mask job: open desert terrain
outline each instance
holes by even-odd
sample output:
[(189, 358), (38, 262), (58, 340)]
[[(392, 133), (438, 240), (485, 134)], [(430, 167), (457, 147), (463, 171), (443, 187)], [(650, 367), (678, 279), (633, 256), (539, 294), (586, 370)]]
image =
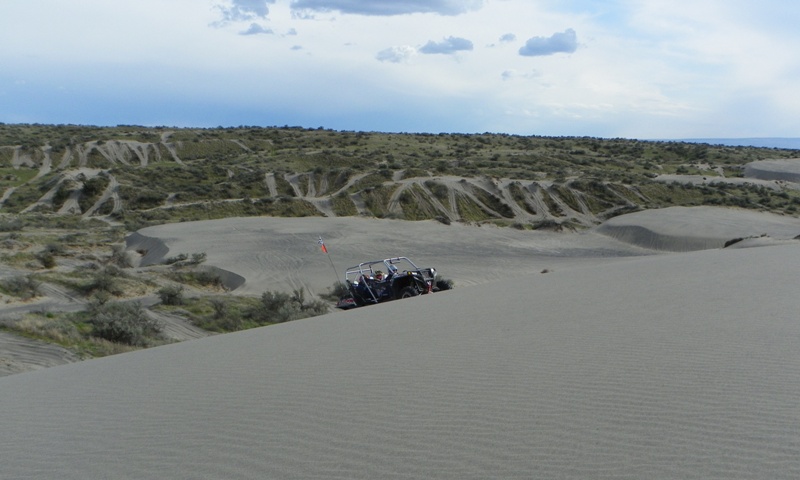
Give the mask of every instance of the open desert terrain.
[[(343, 478), (613, 478), (792, 479), (800, 477), (800, 324), (797, 320), (800, 249), (796, 158), (733, 164), (741, 158), (768, 153), (661, 145), (662, 164), (639, 160), (641, 144), (568, 139), (582, 148), (568, 161), (554, 141), (541, 139), (543, 152), (527, 159), (535, 166), (550, 163), (554, 171), (532, 172), (527, 180), (465, 176), (472, 168), (467, 161), (441, 162), (439, 174), (381, 164), (381, 175), (334, 168), (302, 173), (259, 171), (263, 158), (297, 163), (295, 146), (282, 151), (269, 142), (203, 141), (232, 155), (225, 170), (206, 158), (209, 146), (180, 131), (181, 142), (165, 132), (150, 143), (65, 143), (60, 150), (6, 148), (11, 164), (1, 205), (5, 210), (1, 279), (28, 279), (36, 294), (23, 299), (4, 292), (0, 336), (0, 478)], [(358, 262), (403, 255), (453, 281), (453, 290), (224, 334), (203, 328), (194, 320), (209, 315), (193, 308), (212, 296), (224, 321), (239, 300), (247, 302), (266, 292), (303, 292), (316, 303)], [(105, 344), (102, 359), (83, 331), (135, 304), (141, 320), (163, 325), (161, 346)], [(159, 288), (205, 273), (221, 284), (180, 283), (191, 302), (168, 308)], [(43, 326), (73, 341), (68, 346), (11, 328), (23, 323), (34, 333)], [(514, 169), (526, 149), (480, 154)], [(582, 180), (568, 165), (573, 160), (603, 179)], [(345, 144), (363, 148), (386, 138), (361, 135)], [(682, 155), (715, 157), (718, 163), (684, 162)], [(268, 131), (279, 142), (297, 131)], [(500, 139), (508, 150), (526, 139)], [(432, 139), (401, 136), (395, 141), (422, 142)], [(103, 314), (87, 322), (82, 312)], [(184, 185), (169, 177), (187, 174)]]
[(797, 285), (800, 280), (800, 221), (794, 218), (704, 207), (642, 212), (618, 218), (593, 231), (580, 234), (533, 233), (509, 229), (376, 220), (247, 218), (147, 227), (132, 238), (130, 248), (165, 256), (170, 251), (206, 251), (208, 264), (230, 271), (245, 292), (284, 283), (316, 290), (336, 278), (315, 240), (322, 234), (339, 269), (362, 258), (406, 253), (440, 269), (457, 282), (454, 290), (262, 328), (205, 338), (0, 378), (2, 477), (7, 478), (560, 478), (797, 478), (800, 473), (800, 360)]

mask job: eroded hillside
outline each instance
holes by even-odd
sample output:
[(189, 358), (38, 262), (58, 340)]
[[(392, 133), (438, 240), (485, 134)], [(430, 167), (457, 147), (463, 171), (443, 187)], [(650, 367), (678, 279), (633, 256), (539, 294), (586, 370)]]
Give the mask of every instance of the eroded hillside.
[(797, 190), (777, 182), (742, 181), (744, 166), (751, 161), (797, 157), (796, 151), (613, 139), (528, 137), (492, 134), (394, 134), (282, 128), (174, 129), (164, 128), (0, 125), (0, 161), (1, 183), (0, 212), (15, 214), (34, 212), (107, 218), (125, 222), (131, 229), (150, 224), (210, 218), (255, 215), (292, 216), (366, 216), (412, 220), (437, 219), (443, 222), (492, 222), (524, 228), (581, 228), (628, 211), (674, 205), (731, 205), (795, 214), (800, 201)]

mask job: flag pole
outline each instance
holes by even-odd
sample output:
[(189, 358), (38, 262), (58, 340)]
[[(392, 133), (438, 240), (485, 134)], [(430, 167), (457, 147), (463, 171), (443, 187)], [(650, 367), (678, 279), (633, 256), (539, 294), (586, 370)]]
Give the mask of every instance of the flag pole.
[(337, 283), (345, 283), (339, 277), (331, 257), (325, 244), (320, 234), (318, 242), (323, 253), (325, 253), (330, 263), (335, 275)]

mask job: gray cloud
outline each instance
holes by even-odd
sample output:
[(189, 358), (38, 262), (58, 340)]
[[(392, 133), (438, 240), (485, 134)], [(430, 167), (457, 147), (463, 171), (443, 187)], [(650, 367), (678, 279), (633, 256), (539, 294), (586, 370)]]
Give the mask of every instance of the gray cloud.
[(503, 35), (499, 39), (501, 43), (505, 43), (515, 41), (516, 39), (516, 35), (512, 33), (508, 33)]
[(416, 13), (433, 13), (443, 15), (456, 15), (481, 8), (484, 0), (294, 0), (291, 5), (293, 10), (332, 11), (353, 14), (386, 16)]
[(240, 35), (247, 35), (268, 34), (274, 34), (273, 30), (265, 27), (256, 23), (252, 23), (247, 30), (240, 32)]
[(219, 4), (215, 6), (221, 11), (223, 19), (218, 23), (224, 23), (238, 21), (246, 21), (253, 20), (257, 18), (266, 18), (269, 13), (268, 4), (274, 4), (276, 0), (231, 0), (223, 4)]
[(430, 41), (419, 49), (419, 53), (430, 54), (451, 54), (460, 51), (468, 51), (473, 49), (473, 43), (466, 39), (453, 36), (446, 38), (441, 42)]
[(576, 32), (571, 28), (559, 33), (555, 33), (549, 37), (533, 37), (528, 40), (524, 46), (519, 49), (519, 54), (523, 56), (543, 56), (558, 53), (572, 53), (576, 51), (577, 47), (577, 39)]
[(376, 55), (376, 59), (383, 62), (400, 63), (407, 60), (416, 53), (416, 48), (409, 46), (394, 46), (381, 51)]

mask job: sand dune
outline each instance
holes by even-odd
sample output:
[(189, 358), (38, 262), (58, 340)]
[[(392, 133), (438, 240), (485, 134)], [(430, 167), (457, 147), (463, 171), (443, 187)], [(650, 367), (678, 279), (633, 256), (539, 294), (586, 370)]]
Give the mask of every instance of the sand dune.
[(751, 237), (769, 237), (774, 242), (791, 240), (800, 235), (800, 219), (748, 210), (711, 207), (672, 207), (664, 209), (649, 210), (612, 218), (597, 228), (596, 231), (647, 249), (671, 251), (689, 251), (724, 247), (726, 243)]
[[(303, 287), (315, 293), (325, 292), (344, 273), (344, 269), (363, 261), (404, 255), (425, 266), (433, 266), (446, 277), (454, 279), (459, 286), (474, 285), (541, 271), (546, 268), (633, 255), (653, 254), (648, 251), (593, 232), (574, 234), (523, 231), (492, 226), (444, 225), (435, 221), (415, 222), (353, 218), (258, 218), (237, 218), (156, 226), (143, 229), (128, 239), (128, 249), (146, 252), (140, 260), (141, 265), (153, 264), (180, 253), (207, 253), (206, 265), (230, 272), (230, 277), (224, 277), (241, 294), (259, 294), (267, 290), (289, 290)], [(330, 253), (330, 258), (321, 253), (317, 242), (318, 236), (323, 236)]]
[(799, 244), (747, 249), (721, 250), (629, 258), (496, 282), (265, 328), (197, 340), (0, 379), (1, 478), (577, 478), (800, 478), (800, 323), (796, 322)]
[[(241, 290), (264, 288), (280, 282), (325, 286), (333, 279), (301, 281), (310, 271), (330, 269), (314, 240), (321, 233), (344, 264), (404, 246), (461, 282), (455, 290), (233, 334), (222, 335), (0, 378), (0, 478), (212, 478), (476, 478), (609, 478), (800, 479), (800, 324), (797, 320), (800, 249), (796, 220), (741, 211), (702, 208), (639, 213), (610, 222), (610, 228), (578, 235), (538, 234), (498, 228), (350, 219), (234, 219), (148, 228), (132, 239), (132, 247), (149, 245), (142, 260), (155, 261), (166, 255), (207, 251), (210, 264), (246, 279)], [(755, 248), (719, 248), (657, 255), (634, 244), (677, 250), (704, 247), (752, 232), (771, 234)]]
[(752, 162), (745, 166), (745, 176), (761, 179), (772, 180), (776, 180), (788, 182), (800, 182), (800, 159), (787, 159), (785, 160), (772, 160)]

